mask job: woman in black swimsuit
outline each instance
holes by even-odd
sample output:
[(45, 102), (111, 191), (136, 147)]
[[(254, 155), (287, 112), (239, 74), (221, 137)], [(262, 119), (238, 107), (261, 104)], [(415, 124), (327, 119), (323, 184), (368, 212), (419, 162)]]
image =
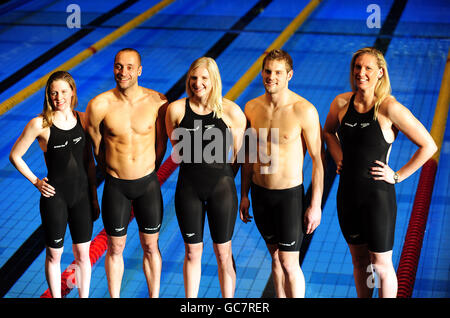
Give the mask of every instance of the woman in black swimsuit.
[[(175, 207), (178, 220), (185, 244), (184, 276), (186, 297), (197, 297), (200, 283), (201, 269), (201, 259), (203, 247), (203, 230), (206, 211), (218, 265), (219, 280), (223, 297), (234, 297), (236, 275), (232, 255), (231, 242), (237, 213), (238, 203), (233, 171), (231, 165), (241, 144), (246, 122), (245, 116), (238, 105), (222, 97), (222, 86), (219, 71), (216, 63), (212, 58), (203, 57), (193, 62), (188, 72), (186, 87), (188, 98), (184, 98), (169, 105), (166, 116), (166, 128), (175, 150), (180, 149), (179, 154), (172, 154), (181, 163), (175, 195)], [(234, 155), (229, 157), (230, 150), (234, 150)]]
[[(397, 280), (392, 260), (396, 214), (396, 201), (394, 185), (404, 180), (421, 167), (433, 154), (437, 148), (431, 136), (422, 124), (401, 104), (392, 96), (386, 62), (381, 52), (373, 48), (363, 48), (353, 55), (350, 68), (350, 80), (352, 91), (338, 95), (332, 102), (324, 127), (324, 137), (329, 151), (337, 165), (337, 172), (340, 176), (337, 198), (338, 217), (342, 232), (349, 246), (353, 261), (355, 283), (358, 297), (371, 297), (373, 290), (369, 278), (372, 274), (371, 265), (379, 280), (379, 297), (397, 297)], [(407, 163), (396, 172), (388, 164), (391, 146), (400, 130), (419, 148)]]
[[(60, 264), (67, 224), (69, 225), (73, 243), (73, 251), (76, 264), (77, 283), (80, 297), (88, 297), (91, 272), (89, 253), (90, 242), (92, 234), (93, 222), (99, 216), (99, 208), (97, 198), (94, 161), (90, 144), (85, 134), (84, 125), (84, 114), (73, 110), (77, 103), (77, 98), (75, 82), (70, 74), (64, 71), (57, 71), (50, 76), (46, 86), (43, 112), (29, 122), (11, 150), (10, 161), (41, 193), (40, 204), (40, 210), (46, 245), (45, 273), (52, 297), (57, 298), (61, 297), (61, 271)], [(36, 138), (43, 151), (48, 172), (47, 176), (42, 179), (36, 177), (22, 158), (25, 154)]]

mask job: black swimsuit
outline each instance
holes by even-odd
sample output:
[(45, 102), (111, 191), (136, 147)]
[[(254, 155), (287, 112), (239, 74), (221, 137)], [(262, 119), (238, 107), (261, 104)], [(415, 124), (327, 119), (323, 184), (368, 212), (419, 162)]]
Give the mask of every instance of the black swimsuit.
[(127, 180), (116, 178), (108, 174), (106, 174), (102, 200), (102, 218), (106, 233), (111, 236), (121, 237), (127, 234), (127, 230), (131, 215), (132, 206), (134, 214), (140, 232), (147, 234), (154, 234), (159, 232), (162, 223), (163, 215), (163, 201), (159, 182), (157, 176), (156, 171), (153, 172), (141, 178), (132, 180)]
[[(178, 222), (185, 242), (191, 244), (203, 242), (203, 232), (205, 217), (205, 210), (207, 211), (211, 237), (214, 243), (224, 243), (230, 241), (233, 234), (237, 213), (238, 203), (233, 171), (227, 160), (227, 156), (230, 145), (225, 140), (231, 140), (229, 130), (223, 120), (213, 117), (213, 113), (206, 115), (199, 115), (193, 112), (189, 104), (190, 100), (186, 99), (185, 114), (177, 129), (186, 130), (184, 135), (191, 140), (190, 147), (182, 150), (190, 151), (190, 156), (184, 156), (180, 166), (175, 196), (175, 206)], [(198, 137), (199, 132), (204, 138), (209, 130), (222, 136), (222, 141), (218, 143), (219, 147), (213, 149), (209, 148), (215, 139), (202, 141), (199, 146)], [(208, 158), (202, 154), (211, 154), (212, 158)]]
[(63, 246), (66, 228), (68, 222), (73, 242), (75, 244), (87, 242), (91, 240), (93, 224), (92, 212), (88, 184), (87, 170), (84, 160), (85, 143), (86, 141), (85, 134), (77, 113), (77, 123), (74, 128), (67, 130), (60, 129), (53, 124), (50, 128), (50, 134), (47, 147), (47, 151), (44, 154), (48, 171), (48, 183), (55, 188), (55, 195), (48, 198), (41, 195), (40, 202), (40, 210), (45, 236), (46, 245), (53, 248), (59, 248)]
[(266, 244), (277, 244), (280, 251), (297, 252), (300, 250), (304, 235), (303, 221), (304, 213), (304, 191), (303, 184), (291, 188), (283, 189), (268, 189), (251, 182), (251, 191), (252, 205), (255, 223)]
[(394, 185), (386, 182), (374, 180), (370, 172), (370, 167), (379, 166), (373, 161), (378, 160), (386, 164), (388, 154), (391, 144), (386, 142), (378, 121), (373, 119), (374, 113), (374, 106), (368, 113), (358, 113), (354, 107), (355, 94), (350, 99), (348, 109), (342, 120), (338, 132), (343, 154), (343, 167), (340, 177), (337, 199), (337, 207), (340, 226), (346, 241), (350, 244), (368, 244), (369, 251), (376, 252), (385, 252), (391, 250), (393, 246), (397, 205)]

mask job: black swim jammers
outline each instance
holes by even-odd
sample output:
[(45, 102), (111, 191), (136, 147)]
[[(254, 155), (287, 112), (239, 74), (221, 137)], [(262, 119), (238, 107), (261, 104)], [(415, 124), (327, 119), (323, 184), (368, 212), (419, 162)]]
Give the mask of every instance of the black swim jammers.
[(251, 195), (254, 218), (258, 229), (267, 244), (277, 244), (280, 251), (299, 251), (300, 249), (304, 234), (303, 223), (303, 212), (304, 192), (303, 185), (298, 186), (286, 189), (268, 189), (255, 184), (252, 181), (251, 188)]
[(102, 201), (102, 217), (106, 233), (111, 236), (115, 236), (119, 237), (127, 234), (127, 230), (131, 215), (132, 207), (140, 232), (148, 234), (153, 234), (159, 232), (161, 226), (163, 214), (163, 201), (159, 183), (155, 170), (148, 175), (138, 179), (132, 180), (125, 180), (106, 175)]

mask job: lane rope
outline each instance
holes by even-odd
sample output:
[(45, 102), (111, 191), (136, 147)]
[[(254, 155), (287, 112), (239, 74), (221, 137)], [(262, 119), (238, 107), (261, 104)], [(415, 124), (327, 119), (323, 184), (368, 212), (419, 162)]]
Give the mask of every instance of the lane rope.
[(20, 103), (44, 87), (49, 76), (54, 72), (58, 70), (63, 70), (68, 71), (118, 39), (137, 27), (158, 12), (176, 0), (163, 0), (154, 6), (134, 18), (95, 43), (85, 49), (50, 72), (40, 78), (0, 104), (0, 116)]
[[(102, 229), (96, 237), (91, 241), (89, 253), (91, 264), (92, 267), (104, 253), (107, 248), (107, 235), (105, 229)], [(74, 260), (66, 269), (61, 275), (61, 296), (64, 297), (77, 285), (76, 280), (76, 264)], [(161, 186), (163, 185), (165, 181), (169, 178), (172, 173), (178, 166), (172, 159), (170, 155), (157, 171), (157, 176)], [(39, 298), (52, 298), (51, 293), (48, 288)], [(134, 214), (132, 210), (131, 216), (129, 221), (131, 222), (134, 218)]]
[(274, 49), (280, 49), (295, 32), (304, 22), (316, 8), (320, 4), (321, 0), (311, 0), (305, 7), (272, 43), (265, 51), (252, 65), (246, 72), (234, 85), (228, 92), (225, 96), (225, 98), (235, 101), (241, 94), (247, 86), (251, 83), (261, 70), (262, 61), (267, 53), (268, 52)]
[(418, 265), (420, 258), (421, 251), (435, 181), (440, 154), (444, 137), (450, 102), (450, 50), (449, 50), (445, 68), (442, 80), (432, 126), (430, 133), (435, 141), (438, 149), (432, 158), (427, 161), (422, 168), (417, 189), (411, 214), (397, 272), (398, 286), (397, 298), (408, 298), (412, 297)]

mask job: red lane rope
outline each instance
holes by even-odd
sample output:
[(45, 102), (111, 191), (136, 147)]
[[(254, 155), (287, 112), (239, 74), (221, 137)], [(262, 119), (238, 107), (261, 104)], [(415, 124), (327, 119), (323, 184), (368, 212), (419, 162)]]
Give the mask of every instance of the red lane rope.
[(422, 168), (415, 198), (402, 251), (397, 273), (398, 283), (398, 289), (397, 298), (410, 298), (412, 295), (418, 265), (426, 226), (437, 169), (437, 161), (433, 158), (428, 160)]
[[(91, 264), (91, 266), (95, 264), (102, 255), (103, 255), (107, 248), (107, 235), (104, 229), (91, 241), (89, 253)], [(61, 275), (61, 296), (64, 297), (76, 286), (76, 280), (75, 269), (76, 271), (75, 261), (73, 261)], [(168, 178), (178, 166), (173, 160), (170, 155), (167, 160), (161, 165), (157, 172), (157, 176), (161, 186)], [(49, 288), (39, 297), (42, 298), (52, 298)], [(134, 217), (133, 212), (130, 219), (130, 223)]]

